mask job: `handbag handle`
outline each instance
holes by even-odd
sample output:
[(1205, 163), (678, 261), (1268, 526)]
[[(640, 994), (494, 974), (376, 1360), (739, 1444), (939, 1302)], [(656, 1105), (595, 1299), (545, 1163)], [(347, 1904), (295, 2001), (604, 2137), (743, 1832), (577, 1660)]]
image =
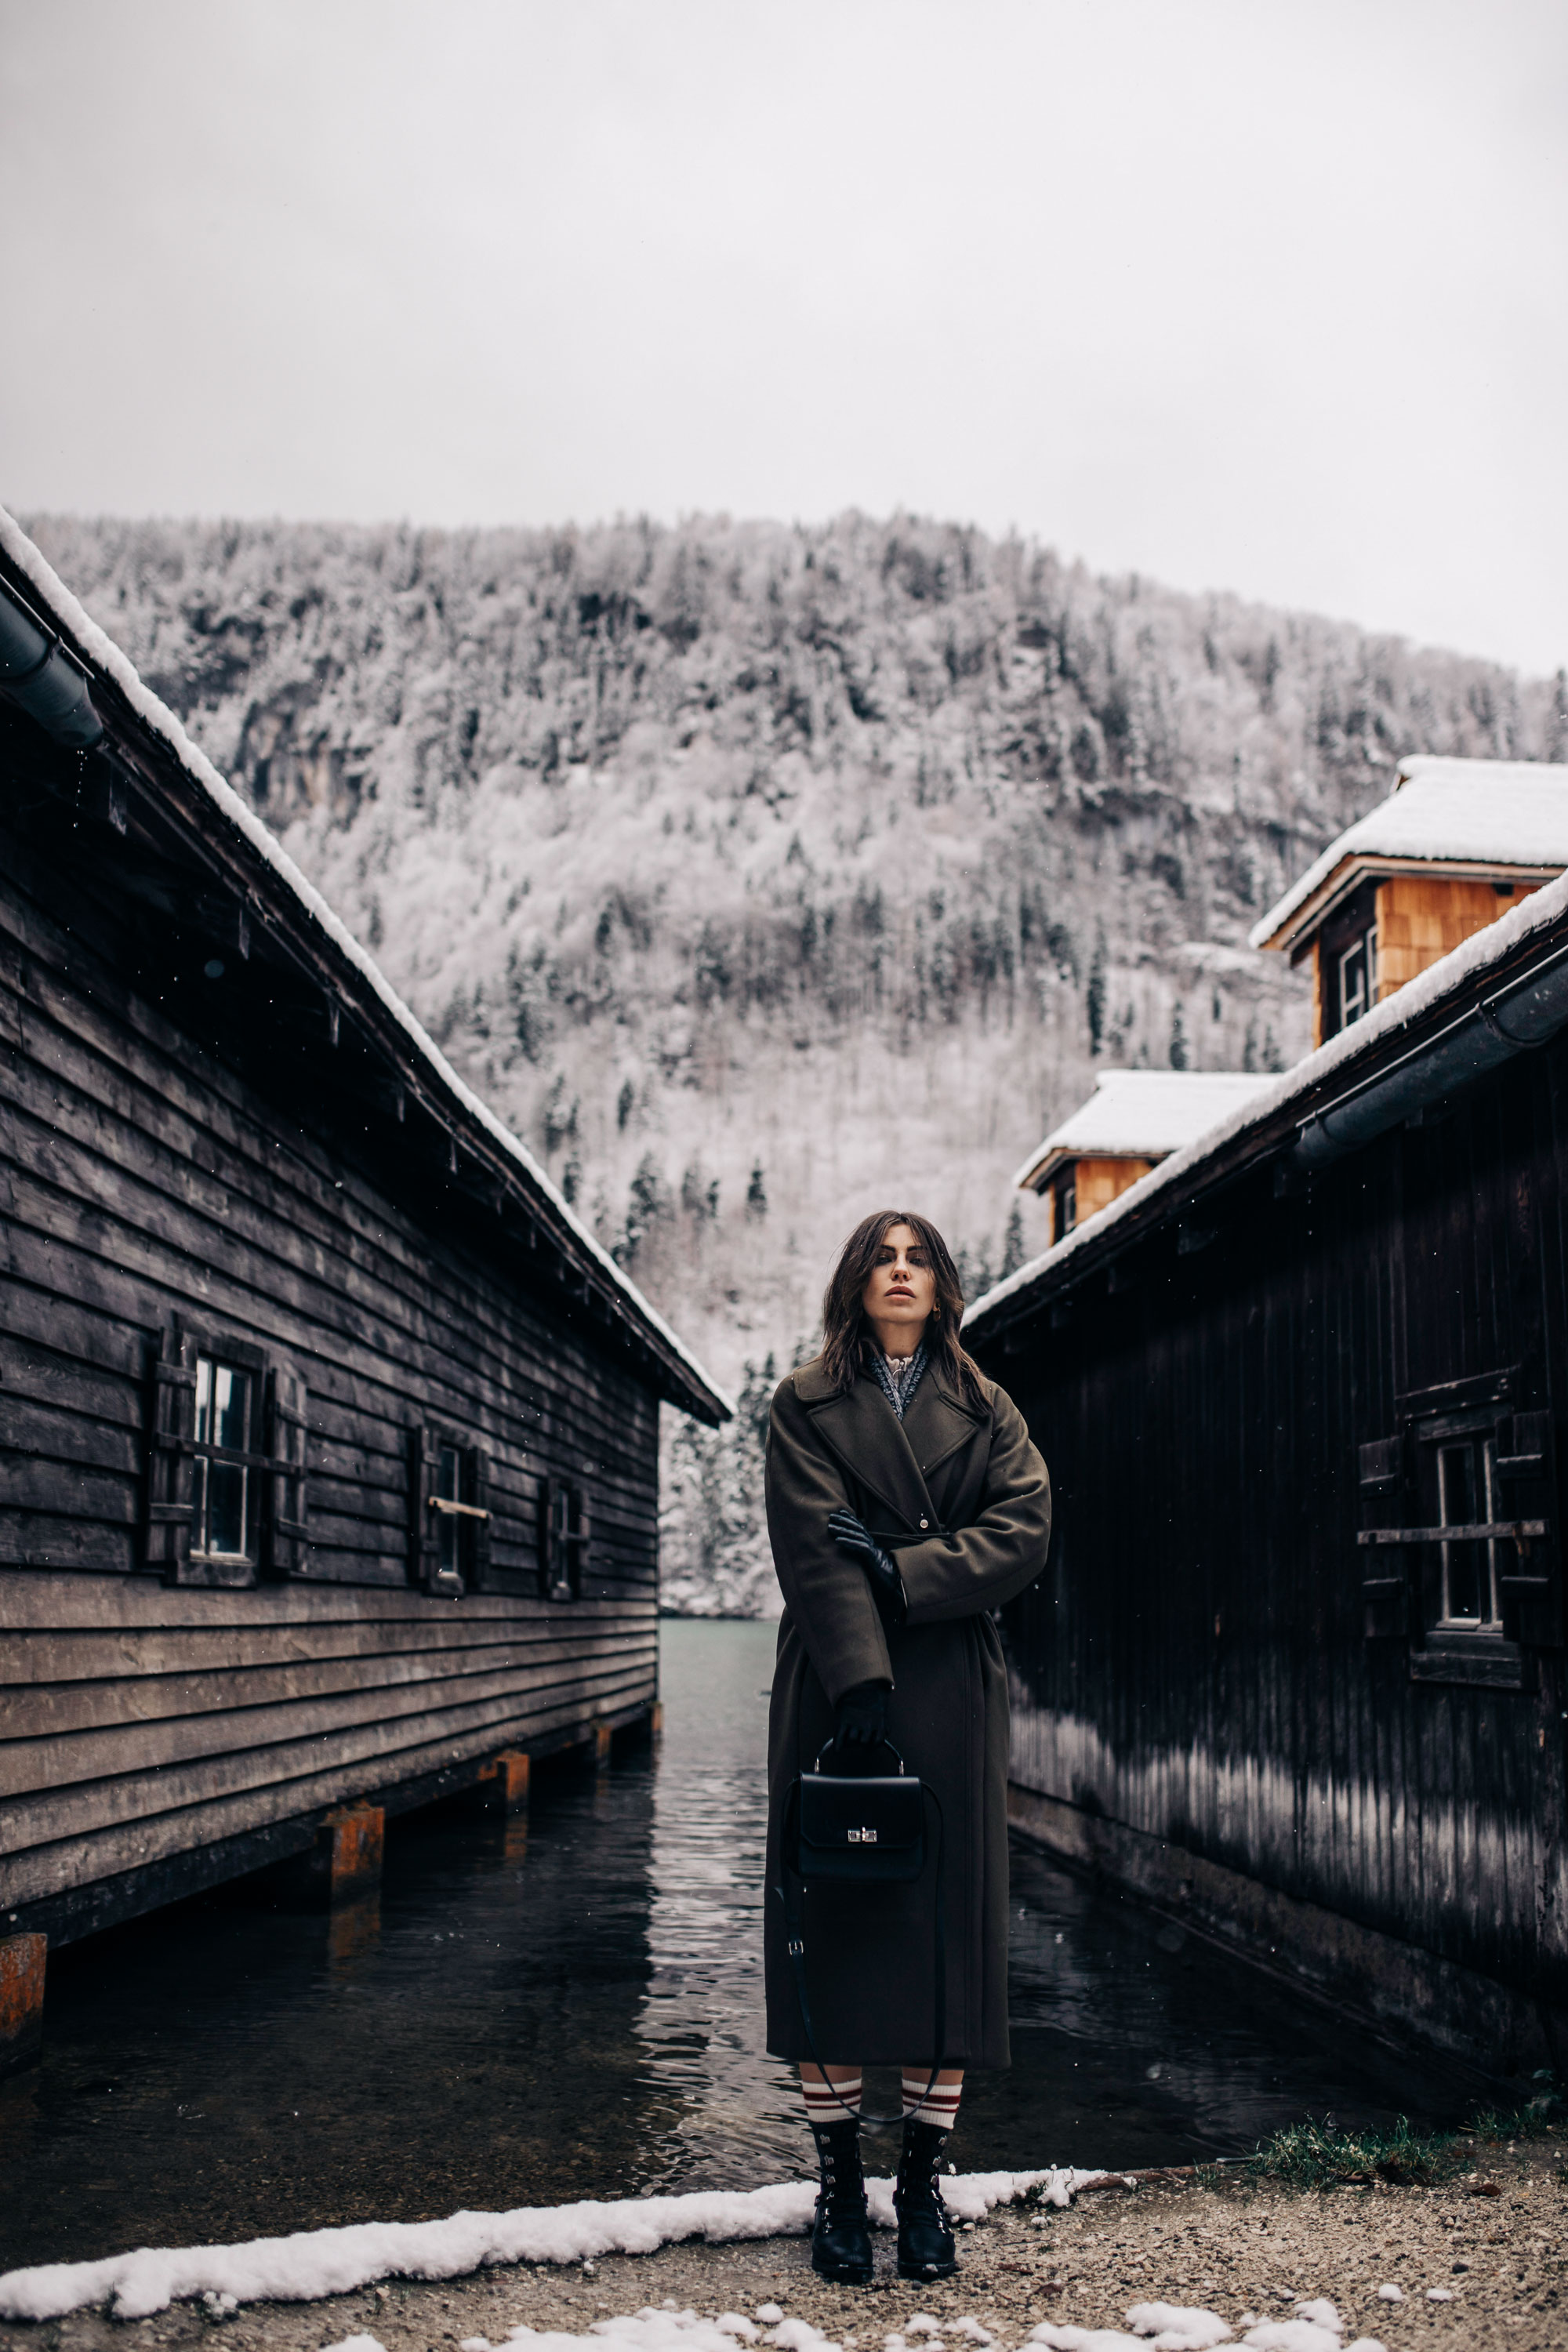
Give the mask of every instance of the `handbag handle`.
[[(906, 1767), (901, 1754), (889, 1738), (884, 1736), (874, 1744), (878, 1747), (885, 1748), (897, 1760), (899, 1777), (905, 1776)], [(820, 1773), (822, 1769), (823, 1759), (837, 1747), (837, 1736), (831, 1736), (823, 1745), (817, 1753), (813, 1768), (814, 1772)]]

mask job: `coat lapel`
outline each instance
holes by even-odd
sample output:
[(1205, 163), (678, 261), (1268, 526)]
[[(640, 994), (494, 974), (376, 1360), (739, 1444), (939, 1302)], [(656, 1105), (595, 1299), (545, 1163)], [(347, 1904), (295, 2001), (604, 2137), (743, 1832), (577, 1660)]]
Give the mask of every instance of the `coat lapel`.
[(970, 1443), (983, 1418), (974, 1409), (960, 1403), (940, 1382), (934, 1371), (927, 1371), (910, 1404), (901, 1431), (928, 1489), (933, 1473), (957, 1451)]
[(847, 1393), (829, 1394), (821, 1403), (806, 1398), (814, 1424), (853, 1477), (881, 1500), (911, 1534), (937, 1523), (937, 1515), (905, 1433), (874, 1378), (862, 1372)]

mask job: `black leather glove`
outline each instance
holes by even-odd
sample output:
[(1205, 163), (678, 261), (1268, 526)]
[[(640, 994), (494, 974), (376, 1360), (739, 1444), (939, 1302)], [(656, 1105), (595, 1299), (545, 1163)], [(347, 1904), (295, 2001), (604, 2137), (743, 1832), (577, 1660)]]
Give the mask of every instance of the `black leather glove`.
[(898, 1568), (889, 1554), (879, 1546), (858, 1516), (844, 1507), (828, 1515), (828, 1529), (837, 1544), (857, 1559), (868, 1574), (874, 1600), (886, 1625), (900, 1626), (907, 1621), (907, 1600)]
[(881, 1682), (868, 1682), (853, 1687), (841, 1697), (837, 1708), (834, 1743), (854, 1747), (874, 1747), (885, 1737), (889, 1685)]

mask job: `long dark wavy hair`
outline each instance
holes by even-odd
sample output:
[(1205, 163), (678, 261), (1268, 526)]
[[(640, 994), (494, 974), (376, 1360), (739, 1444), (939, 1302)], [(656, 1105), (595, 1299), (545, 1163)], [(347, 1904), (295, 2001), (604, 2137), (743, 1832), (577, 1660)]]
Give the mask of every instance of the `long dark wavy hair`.
[(924, 1251), (935, 1282), (934, 1314), (926, 1326), (925, 1343), (931, 1364), (954, 1393), (984, 1408), (985, 1400), (977, 1367), (961, 1344), (960, 1329), (964, 1302), (956, 1267), (942, 1234), (929, 1219), (910, 1211), (883, 1210), (865, 1217), (845, 1242), (829, 1280), (823, 1301), (823, 1365), (836, 1390), (847, 1392), (859, 1372), (863, 1345), (872, 1337), (860, 1300), (887, 1234), (895, 1225), (907, 1224)]

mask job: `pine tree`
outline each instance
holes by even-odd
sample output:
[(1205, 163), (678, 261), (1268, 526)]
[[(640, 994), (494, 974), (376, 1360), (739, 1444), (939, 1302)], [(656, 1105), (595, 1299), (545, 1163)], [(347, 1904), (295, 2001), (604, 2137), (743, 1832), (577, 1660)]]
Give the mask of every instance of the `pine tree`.
[(1025, 1261), (1025, 1244), (1021, 1206), (1016, 1200), (1011, 1209), (1005, 1231), (1000, 1278), (1005, 1281)]
[(650, 1150), (639, 1162), (628, 1187), (628, 1201), (622, 1239), (612, 1251), (618, 1264), (630, 1266), (658, 1223), (669, 1212), (662, 1170)]
[(663, 1568), (661, 1603), (667, 1609), (697, 1615), (764, 1616), (778, 1613), (779, 1598), (766, 1528), (763, 1493), (766, 1439), (777, 1372), (775, 1356), (770, 1352), (761, 1366), (747, 1360), (734, 1419), (721, 1429), (709, 1431), (686, 1419), (677, 1422), (667, 1447), (661, 1479), (660, 1545)]
[(1184, 1071), (1189, 1066), (1188, 1045), (1183, 1007), (1178, 1000), (1173, 1010), (1169, 1051), (1170, 1066), (1174, 1070)]
[(1086, 1009), (1089, 1034), (1091, 1055), (1098, 1056), (1101, 1049), (1107, 997), (1107, 950), (1104, 932), (1102, 925), (1099, 929), (1090, 965), (1086, 992)]

